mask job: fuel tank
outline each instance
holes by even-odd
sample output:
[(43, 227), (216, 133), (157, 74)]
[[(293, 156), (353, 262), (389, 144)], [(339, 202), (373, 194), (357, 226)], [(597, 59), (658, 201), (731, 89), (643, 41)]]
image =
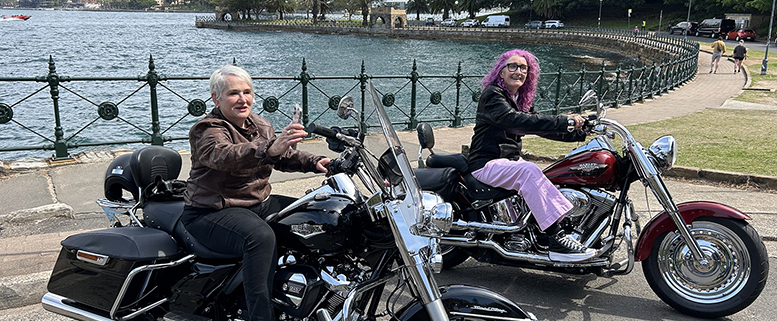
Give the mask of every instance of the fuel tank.
[(616, 155), (611, 150), (605, 149), (592, 149), (569, 154), (565, 158), (558, 161), (546, 168), (544, 172), (551, 182), (557, 185), (568, 186), (583, 186), (593, 188), (606, 188), (611, 186), (616, 183), (618, 172)]
[(350, 215), (357, 212), (357, 207), (351, 198), (339, 195), (334, 195), (326, 193), (320, 193), (307, 201), (299, 204), (294, 208), (288, 211), (280, 213), (268, 222), (275, 232), (278, 245), (296, 250), (305, 253), (330, 254), (342, 251), (346, 248), (347, 242), (352, 239), (358, 234)]

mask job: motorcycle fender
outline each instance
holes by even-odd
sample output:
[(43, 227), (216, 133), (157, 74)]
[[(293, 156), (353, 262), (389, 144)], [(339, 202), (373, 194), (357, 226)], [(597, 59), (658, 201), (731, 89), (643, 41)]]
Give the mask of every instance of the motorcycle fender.
[[(536, 320), (535, 316), (526, 312), (510, 300), (499, 294), (490, 290), (479, 287), (464, 285), (450, 285), (441, 287), (440, 288), (442, 302), (449, 317), (459, 317), (463, 319), (488, 320), (494, 321), (513, 320)], [(397, 314), (399, 321), (429, 321), (429, 316), (423, 305), (420, 301), (417, 300), (402, 308)]]
[[(744, 213), (734, 208), (727, 205), (714, 202), (704, 201), (693, 201), (682, 203), (677, 205), (679, 212), (686, 224), (690, 224), (696, 219), (702, 217), (714, 217), (731, 219), (750, 220), (751, 218)], [(637, 242), (635, 257), (635, 261), (643, 261), (649, 256), (654, 242), (658, 236), (665, 232), (676, 230), (676, 226), (669, 216), (664, 211), (653, 217), (646, 225)]]

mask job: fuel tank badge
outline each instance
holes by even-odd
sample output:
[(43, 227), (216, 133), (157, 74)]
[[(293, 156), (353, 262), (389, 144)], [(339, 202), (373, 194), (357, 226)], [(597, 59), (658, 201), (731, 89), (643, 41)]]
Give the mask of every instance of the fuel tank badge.
[(306, 223), (302, 223), (304, 224), (299, 224), (291, 225), (291, 232), (303, 238), (307, 239), (314, 236), (325, 233), (322, 225), (314, 225)]
[(609, 166), (605, 164), (593, 163), (584, 163), (577, 166), (570, 167), (570, 170), (575, 171), (591, 172), (593, 171), (606, 169)]

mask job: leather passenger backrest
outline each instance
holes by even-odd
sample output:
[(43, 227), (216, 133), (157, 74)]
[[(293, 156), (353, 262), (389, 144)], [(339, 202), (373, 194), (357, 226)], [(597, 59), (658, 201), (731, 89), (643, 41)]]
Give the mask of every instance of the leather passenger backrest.
[(133, 152), (130, 165), (133, 178), (138, 187), (143, 189), (155, 181), (155, 177), (159, 176), (164, 180), (169, 180), (176, 179), (180, 173), (182, 165), (182, 160), (180, 154), (176, 151), (167, 147), (157, 146), (147, 146)]

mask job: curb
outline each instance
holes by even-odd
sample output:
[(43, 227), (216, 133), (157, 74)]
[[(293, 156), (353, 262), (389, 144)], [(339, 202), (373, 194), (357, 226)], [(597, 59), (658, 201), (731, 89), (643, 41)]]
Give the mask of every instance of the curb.
[(0, 278), (0, 311), (7, 309), (16, 308), (40, 303), (42, 296), (47, 292), (47, 283), (51, 274), (50, 270), (36, 273), (24, 275)]

